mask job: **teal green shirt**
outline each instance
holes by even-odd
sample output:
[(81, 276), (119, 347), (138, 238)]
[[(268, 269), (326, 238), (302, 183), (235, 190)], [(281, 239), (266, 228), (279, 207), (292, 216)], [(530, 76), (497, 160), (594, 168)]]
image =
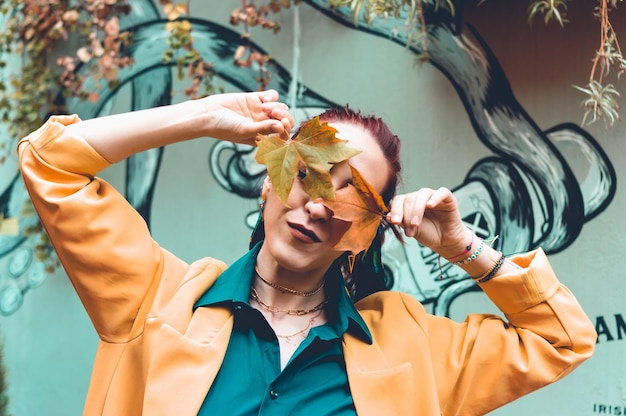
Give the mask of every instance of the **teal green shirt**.
[(196, 303), (194, 308), (212, 305), (219, 305), (231, 308), (234, 314), (234, 327), (223, 363), (199, 411), (199, 416), (234, 415), (356, 415), (348, 381), (342, 347), (342, 336), (346, 331), (371, 345), (371, 333), (346, 292), (342, 276), (338, 271), (327, 275), (325, 289), (328, 302), (326, 309), (328, 323), (317, 327), (313, 327), (283, 370), (280, 369), (280, 356), (278, 340), (272, 329), (259, 311), (251, 307), (248, 301), (256, 257), (260, 247), (261, 242), (248, 253), (223, 272), (219, 279)]

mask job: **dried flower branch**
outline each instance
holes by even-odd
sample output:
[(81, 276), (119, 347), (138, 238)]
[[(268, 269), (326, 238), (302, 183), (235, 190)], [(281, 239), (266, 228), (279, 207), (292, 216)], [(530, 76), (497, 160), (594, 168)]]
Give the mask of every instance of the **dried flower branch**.
[[(329, 0), (329, 5), (333, 8), (345, 6), (349, 6), (353, 13), (355, 25), (358, 25), (358, 21), (361, 14), (368, 25), (372, 24), (376, 18), (388, 19), (390, 17), (399, 18), (402, 11), (408, 8), (409, 12), (406, 19), (408, 23), (421, 19), (424, 15), (421, 11), (423, 0)], [(440, 0), (436, 0), (437, 7)]]
[(267, 18), (272, 13), (277, 14), (284, 9), (288, 9), (293, 4), (298, 4), (300, 0), (270, 0), (267, 4), (260, 5), (254, 0), (247, 2), (241, 0), (239, 8), (234, 9), (231, 13), (230, 24), (234, 26), (243, 25), (244, 30), (241, 36), (245, 43), (238, 47), (233, 58), (235, 65), (242, 67), (250, 67), (257, 68), (259, 75), (257, 78), (260, 90), (265, 89), (269, 83), (270, 75), (267, 65), (271, 58), (269, 55), (262, 53), (254, 48), (251, 39), (250, 28), (255, 27), (273, 31), (276, 35), (280, 30), (280, 26), (278, 22)]
[[(165, 28), (169, 34), (167, 39), (168, 47), (164, 52), (162, 58), (164, 63), (168, 64), (174, 61), (177, 71), (177, 76), (180, 81), (186, 78), (192, 79), (192, 85), (188, 87), (184, 90), (185, 95), (191, 98), (197, 98), (215, 93), (216, 92), (213, 80), (215, 75), (212, 64), (204, 60), (198, 50), (194, 48), (192, 35), (193, 25), (189, 20), (183, 17), (189, 14), (189, 8), (188, 4), (180, 3), (175, 4), (170, 0), (160, 0), (168, 20)], [(199, 92), (202, 85), (203, 91)]]
[[(0, 80), (0, 109), (2, 121), (8, 123), (10, 135), (17, 138), (37, 128), (46, 114), (63, 110), (56, 107), (54, 99), (58, 93), (83, 99), (97, 100), (98, 96), (83, 90), (83, 79), (76, 77), (75, 70), (79, 63), (91, 66), (91, 75), (97, 80), (105, 79), (111, 88), (117, 87), (117, 70), (133, 62), (124, 55), (124, 50), (130, 40), (130, 33), (119, 31), (119, 15), (130, 13), (130, 7), (125, 0), (95, 0), (75, 3), (59, 0), (40, 1), (34, 0), (11, 0), (2, 2), (2, 12), (6, 18), (5, 28), (0, 34), (0, 53), (22, 55), (21, 67), (18, 72)], [(74, 56), (60, 56), (55, 63), (64, 69), (60, 72), (48, 63), (48, 56), (62, 42), (66, 42), (72, 32), (79, 32), (85, 37), (86, 45), (78, 49)], [(0, 61), (0, 66), (5, 67), (7, 61)]]

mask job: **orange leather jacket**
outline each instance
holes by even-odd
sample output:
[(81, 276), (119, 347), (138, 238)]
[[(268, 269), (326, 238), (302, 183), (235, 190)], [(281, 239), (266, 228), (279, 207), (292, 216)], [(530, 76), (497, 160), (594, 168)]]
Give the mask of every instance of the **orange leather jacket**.
[[(100, 337), (84, 415), (196, 415), (224, 357), (234, 320), (227, 309), (206, 306), (192, 312), (192, 304), (207, 290), (224, 269), (226, 264), (208, 257), (189, 265), (162, 248), (151, 237), (145, 222), (114, 188), (94, 175), (110, 164), (79, 137), (72, 137), (63, 127), (78, 120), (77, 116), (56, 116), (19, 143), (22, 174), (35, 207), (61, 261)], [(346, 334), (343, 343), (348, 379), (358, 415), (481, 415), (564, 376), (592, 354), (597, 333), (574, 297), (556, 278), (544, 253), (540, 250), (511, 259), (523, 268), (483, 284), (482, 289), (506, 316), (507, 322), (494, 315), (471, 315), (462, 323), (427, 314), (420, 303), (406, 294), (388, 291), (369, 296), (356, 304), (374, 338), (372, 346)]]

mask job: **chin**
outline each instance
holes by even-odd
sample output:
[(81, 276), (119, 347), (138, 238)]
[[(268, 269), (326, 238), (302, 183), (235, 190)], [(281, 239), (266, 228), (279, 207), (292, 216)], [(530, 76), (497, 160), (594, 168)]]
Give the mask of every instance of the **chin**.
[(328, 253), (324, 256), (320, 256), (320, 249), (312, 245), (310, 251), (298, 249), (289, 244), (274, 244), (266, 242), (263, 244), (268, 244), (269, 253), (275, 262), (282, 268), (295, 272), (305, 272), (310, 270), (330, 267), (337, 257), (341, 256), (341, 252), (336, 252)]

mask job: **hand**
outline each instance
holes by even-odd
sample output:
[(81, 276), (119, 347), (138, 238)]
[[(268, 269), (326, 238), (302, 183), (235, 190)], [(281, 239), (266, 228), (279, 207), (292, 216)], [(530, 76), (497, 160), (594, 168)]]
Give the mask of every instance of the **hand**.
[(450, 190), (446, 188), (435, 189), (423, 188), (415, 192), (394, 197), (391, 204), (391, 208), (386, 220), (403, 228), (406, 236), (415, 238), (419, 243), (430, 248), (445, 258), (450, 258), (461, 252), (471, 239), (471, 232), (462, 222), (456, 199)]
[(279, 96), (275, 90), (268, 90), (259, 92), (222, 94), (210, 96), (204, 99), (206, 111), (208, 117), (206, 129), (208, 136), (237, 143), (255, 145), (258, 134), (277, 134), (288, 140), (295, 119), (289, 112), (287, 105), (277, 101)]

